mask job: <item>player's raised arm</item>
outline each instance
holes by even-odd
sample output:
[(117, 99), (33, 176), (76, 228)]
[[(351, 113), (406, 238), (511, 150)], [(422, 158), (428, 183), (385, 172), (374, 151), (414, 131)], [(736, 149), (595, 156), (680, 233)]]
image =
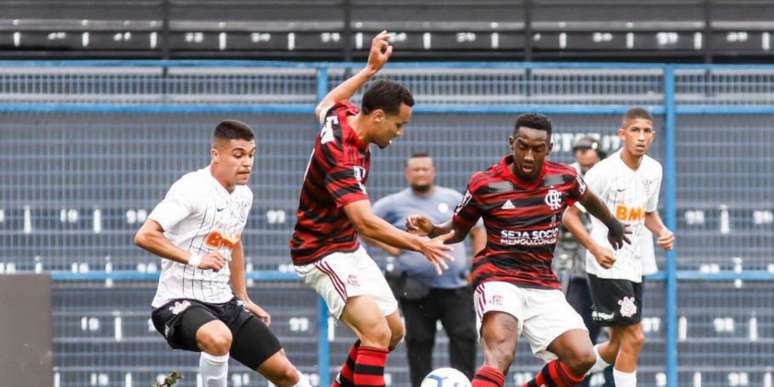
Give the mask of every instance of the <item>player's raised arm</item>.
[(366, 200), (359, 200), (346, 205), (344, 210), (358, 233), (362, 236), (402, 249), (419, 252), (426, 256), (440, 274), (449, 267), (446, 262), (455, 260), (448, 252), (451, 248), (443, 243), (452, 237), (451, 233), (431, 239), (411, 234), (398, 229), (374, 214), (371, 210), (370, 203)]
[(364, 68), (329, 92), (320, 102), (315, 109), (315, 117), (320, 120), (320, 116), (332, 106), (338, 102), (348, 100), (372, 77), (382, 68), (392, 54), (393, 47), (389, 44), (390, 34), (386, 31), (382, 31), (373, 38), (367, 64)]
[(624, 243), (631, 243), (627, 235), (631, 233), (626, 226), (617, 220), (612, 214), (607, 207), (594, 193), (589, 190), (580, 198), (580, 202), (590, 214), (600, 220), (608, 229), (608, 240), (614, 249), (620, 249)]

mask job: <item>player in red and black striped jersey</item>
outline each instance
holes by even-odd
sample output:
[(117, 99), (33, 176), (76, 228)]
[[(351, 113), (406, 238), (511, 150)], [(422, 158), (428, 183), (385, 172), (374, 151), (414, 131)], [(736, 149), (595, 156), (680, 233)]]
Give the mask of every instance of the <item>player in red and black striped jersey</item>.
[(616, 220), (601, 201), (587, 189), (583, 180), (572, 167), (544, 160), (551, 151), (551, 123), (547, 117), (537, 114), (519, 115), (509, 142), (512, 153), (487, 170), (475, 173), (470, 179), (466, 193), (450, 221), (442, 225), (433, 225), (429, 219), (420, 216), (408, 218), (407, 228), (417, 233), (432, 236), (453, 231), (454, 235), (447, 243), (457, 242), (463, 239), (479, 218), (483, 218), (488, 237), (486, 248), (473, 259), (472, 278), (476, 289), (475, 300), (485, 361), (474, 377), (473, 387), (501, 387), (504, 382), (504, 374), (511, 364), (519, 335), (523, 333), (530, 343), (533, 353), (549, 362), (535, 378), (523, 386), (575, 386), (583, 380), (585, 373), (596, 361), (589, 335), (581, 318), (568, 303), (560, 290), (560, 283), (550, 268), (564, 210), (577, 201), (584, 205), (590, 213), (609, 226), (608, 238), (617, 249), (628, 239), (623, 225)]
[(364, 94), (360, 110), (348, 102), (349, 98), (383, 67), (393, 50), (389, 43), (390, 35), (385, 31), (374, 37), (366, 67), (331, 91), (318, 105), (315, 112), (323, 128), (317, 137), (301, 190), (295, 230), (290, 241), (291, 254), (296, 271), (326, 302), (331, 313), (352, 328), (358, 338), (333, 385), (342, 387), (358, 385), (384, 386), (384, 369), (388, 352), (402, 339), (404, 330), (393, 294), (380, 270), (358, 242), (358, 235), (379, 242), (424, 254), (440, 272), (447, 267), (445, 260), (452, 259), (444, 242), (452, 233), (431, 239), (402, 231), (372, 213), (366, 189), (370, 163), (369, 144), (374, 143), (383, 149), (401, 134), (410, 117), (414, 101), (409, 91), (397, 83), (386, 81), (375, 82)]

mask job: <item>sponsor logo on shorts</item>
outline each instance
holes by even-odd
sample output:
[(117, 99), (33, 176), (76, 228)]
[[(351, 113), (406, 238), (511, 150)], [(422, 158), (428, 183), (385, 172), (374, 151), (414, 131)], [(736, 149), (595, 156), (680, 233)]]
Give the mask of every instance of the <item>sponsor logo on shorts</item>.
[(177, 315), (181, 313), (190, 307), (191, 305), (190, 301), (178, 301), (173, 304), (173, 305), (169, 307), (169, 310), (175, 315)]
[(609, 314), (596, 311), (592, 311), (592, 318), (598, 320), (611, 320), (614, 318), (614, 314), (612, 313)]
[(501, 295), (493, 295), (490, 299), (490, 304), (495, 305), (499, 305), (500, 307), (503, 303), (503, 299)]
[(624, 317), (630, 317), (634, 316), (637, 312), (637, 307), (635, 303), (634, 297), (624, 297), (617, 302), (620, 306), (620, 314)]
[(357, 276), (354, 274), (349, 274), (347, 278), (347, 283), (353, 286), (358, 287), (360, 286)]

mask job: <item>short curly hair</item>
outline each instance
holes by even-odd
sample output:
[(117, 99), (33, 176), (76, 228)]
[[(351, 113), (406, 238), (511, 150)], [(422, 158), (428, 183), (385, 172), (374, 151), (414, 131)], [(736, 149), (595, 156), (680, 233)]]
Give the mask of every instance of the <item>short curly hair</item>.
[(551, 137), (552, 131), (552, 127), (551, 120), (547, 116), (537, 113), (526, 113), (518, 116), (516, 122), (514, 126), (513, 135), (514, 137), (518, 135), (518, 131), (520, 127), (525, 127), (540, 130), (546, 131), (549, 138)]

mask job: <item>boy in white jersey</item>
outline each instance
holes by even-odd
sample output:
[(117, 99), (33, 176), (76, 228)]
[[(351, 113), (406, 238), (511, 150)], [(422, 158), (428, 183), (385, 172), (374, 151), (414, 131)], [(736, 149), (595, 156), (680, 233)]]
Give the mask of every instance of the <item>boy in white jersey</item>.
[(652, 260), (653, 249), (644, 247), (643, 241), (651, 241), (644, 228), (657, 235), (657, 244), (667, 250), (671, 249), (674, 241), (673, 233), (665, 227), (657, 212), (658, 200), (662, 177), (662, 167), (657, 161), (646, 155), (655, 137), (652, 115), (642, 108), (631, 108), (624, 116), (622, 126), (617, 133), (624, 143), (622, 149), (595, 165), (584, 177), (589, 189), (598, 195), (619, 220), (630, 226), (632, 243), (614, 252), (607, 241), (607, 228), (594, 218), (590, 237), (580, 221), (578, 208), (568, 208), (563, 219), (564, 223), (588, 250), (586, 257), (586, 267), (594, 308), (593, 317), (596, 322), (610, 327), (610, 341), (594, 346), (598, 361), (588, 373), (597, 372), (614, 363), (614, 380), (617, 387), (636, 386), (636, 363), (644, 341), (641, 324), (643, 260)]
[(210, 166), (187, 174), (172, 185), (164, 198), (154, 209), (134, 238), (137, 245), (163, 258), (158, 289), (153, 301), (152, 322), (172, 348), (201, 352), (199, 370), (205, 387), (223, 387), (227, 385), (228, 361), (230, 356), (252, 369), (256, 370), (277, 386), (309, 385), (287, 358), (277, 338), (268, 328), (271, 316), (250, 300), (247, 292), (244, 271), (244, 252), (240, 236), (245, 226), (252, 203), (252, 191), (246, 186), (252, 169), (256, 146), (252, 130), (241, 121), (227, 120), (218, 124), (213, 133)]

